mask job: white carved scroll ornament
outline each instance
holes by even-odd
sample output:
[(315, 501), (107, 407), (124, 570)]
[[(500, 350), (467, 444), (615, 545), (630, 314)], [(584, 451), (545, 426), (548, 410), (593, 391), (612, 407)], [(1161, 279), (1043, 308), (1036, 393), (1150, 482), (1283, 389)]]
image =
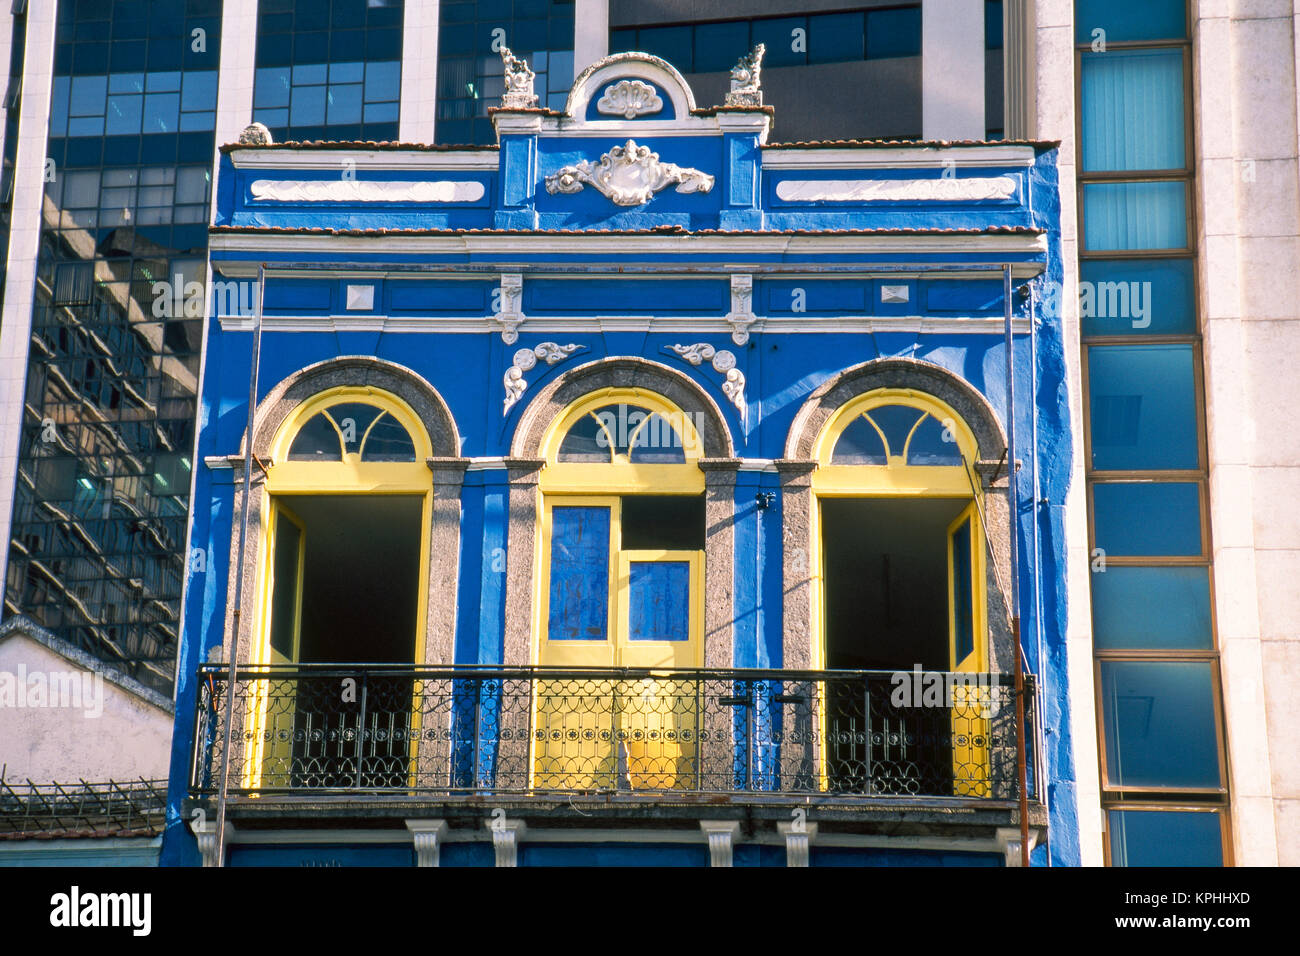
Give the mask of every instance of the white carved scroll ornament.
[(641, 80), (631, 79), (624, 79), (607, 88), (596, 104), (597, 112), (604, 115), (620, 115), (629, 121), (639, 116), (655, 114), (663, 110), (663, 101), (653, 86)]
[(732, 326), (732, 341), (738, 345), (744, 345), (748, 342), (750, 328), (756, 320), (752, 307), (753, 276), (748, 274), (732, 274), (731, 279), (731, 310), (726, 319)]
[(714, 184), (714, 177), (699, 170), (661, 162), (657, 153), (629, 138), (624, 146), (615, 146), (594, 163), (584, 160), (574, 165), (566, 166), (546, 177), (546, 188), (550, 194), (562, 193), (573, 194), (590, 185), (616, 204), (623, 206), (633, 206), (645, 204), (659, 191), (674, 183), (678, 193), (710, 192)]
[(500, 278), (500, 307), (494, 317), (501, 326), (501, 336), (505, 344), (514, 344), (518, 338), (518, 328), (526, 320), (522, 310), (522, 274), (502, 274)]
[(536, 367), (539, 360), (553, 366), (566, 359), (584, 346), (574, 343), (563, 345), (548, 341), (531, 348), (521, 348), (514, 354), (512, 364), (506, 371), (503, 379), (505, 394), (503, 416), (518, 402), (528, 387), (523, 375)]
[(735, 354), (728, 350), (720, 350), (708, 343), (697, 343), (688, 345), (674, 344), (667, 347), (683, 361), (696, 367), (702, 366), (704, 362), (709, 362), (712, 368), (724, 377), (720, 387), (724, 394), (738, 410), (742, 422), (747, 422), (747, 406), (744, 394), (746, 380), (744, 375), (737, 367), (737, 360)]

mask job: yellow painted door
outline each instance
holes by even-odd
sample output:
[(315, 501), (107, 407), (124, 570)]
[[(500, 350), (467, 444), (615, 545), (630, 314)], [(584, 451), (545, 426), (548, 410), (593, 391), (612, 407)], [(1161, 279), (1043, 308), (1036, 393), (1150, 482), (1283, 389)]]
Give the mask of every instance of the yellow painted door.
[(702, 663), (702, 555), (696, 551), (621, 551), (620, 498), (567, 496), (546, 501), (543, 564), (544, 581), (538, 656), (540, 666), (569, 671), (537, 683), (534, 787), (549, 789), (664, 789), (689, 786), (683, 767), (694, 762), (695, 682), (657, 675), (646, 678), (583, 674), (582, 668), (697, 668)]
[[(616, 659), (620, 667), (674, 671), (699, 667), (702, 662), (702, 557), (697, 551), (636, 550), (619, 553), (618, 598), (618, 626), (616, 632)], [(693, 789), (696, 776), (696, 740), (699, 732), (698, 681), (668, 672), (625, 682), (619, 702), (621, 758), (626, 764), (627, 784), (633, 789)]]
[(983, 552), (974, 504), (967, 506), (947, 529), (949, 596), (949, 668), (960, 676), (952, 682), (951, 717), (953, 753), (954, 793), (959, 796), (988, 796), (989, 766), (988, 738), (991, 688), (976, 677), (985, 672), (986, 646), (984, 635), (984, 609), (979, 599), (982, 589), (978, 586), (984, 571)]
[[(266, 582), (265, 661), (271, 664), (298, 663), (301, 638), (302, 595), (306, 540), (305, 525), (283, 501), (272, 497), (267, 537), (267, 566)], [(273, 675), (258, 682), (253, 712), (259, 727), (254, 739), (261, 743), (261, 756), (249, 761), (249, 772), (261, 778), (254, 786), (270, 788), (291, 786), (296, 708), (297, 682)]]

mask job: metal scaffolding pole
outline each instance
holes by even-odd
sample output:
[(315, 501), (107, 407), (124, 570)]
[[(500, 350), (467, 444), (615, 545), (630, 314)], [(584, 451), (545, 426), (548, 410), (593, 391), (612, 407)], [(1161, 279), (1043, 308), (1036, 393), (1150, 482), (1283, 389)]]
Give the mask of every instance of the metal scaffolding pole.
[(243, 490), (238, 548), (238, 566), (235, 582), (234, 609), (228, 656), (229, 661), (224, 712), (224, 733), (215, 824), (215, 858), (217, 867), (224, 866), (225, 857), (224, 853), (228, 780), (232, 739), (233, 710), (236, 682), (236, 669), (243, 591), (244, 565), (251, 499), (251, 480), (253, 435), (256, 407), (266, 265), (259, 264), (252, 347), (247, 423), (244, 445), (243, 470)]

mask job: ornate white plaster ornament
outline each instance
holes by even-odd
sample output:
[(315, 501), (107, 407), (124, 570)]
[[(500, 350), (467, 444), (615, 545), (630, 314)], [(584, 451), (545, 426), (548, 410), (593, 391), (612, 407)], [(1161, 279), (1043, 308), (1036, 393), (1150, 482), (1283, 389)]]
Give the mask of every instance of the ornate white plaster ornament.
[(481, 199), (486, 192), (482, 182), (466, 181), (423, 181), (419, 182), (344, 180), (263, 180), (255, 180), (249, 188), (253, 200), (285, 202), (372, 202), (439, 203), (472, 202)]
[(503, 377), (505, 392), (503, 418), (527, 389), (527, 383), (524, 379), (524, 373), (535, 368), (540, 360), (552, 366), (568, 358), (575, 352), (585, 347), (575, 343), (564, 345), (548, 341), (531, 348), (521, 348), (514, 354), (512, 364)]
[(742, 345), (747, 343), (749, 336), (749, 328), (757, 320), (752, 310), (753, 276), (748, 274), (732, 274), (731, 279), (731, 310), (726, 319), (732, 326), (732, 339), (735, 344)]
[(735, 354), (728, 350), (719, 350), (709, 343), (696, 343), (691, 345), (674, 344), (667, 347), (685, 362), (697, 367), (708, 361), (715, 371), (723, 375), (722, 390), (724, 394), (738, 410), (742, 423), (747, 422), (747, 406), (744, 394), (746, 380), (744, 374), (736, 367), (737, 361)]
[(674, 183), (678, 193), (709, 192), (713, 187), (714, 177), (694, 168), (683, 168), (671, 163), (661, 163), (658, 154), (630, 139), (622, 146), (615, 146), (594, 164), (586, 160), (563, 168), (546, 178), (546, 188), (550, 194), (561, 193), (570, 194), (580, 192), (586, 184), (592, 186), (616, 204), (623, 206), (633, 206), (645, 204), (659, 191)]
[(522, 109), (537, 108), (538, 98), (534, 91), (535, 73), (530, 70), (526, 61), (522, 58), (514, 56), (509, 48), (503, 46), (500, 51), (503, 62), (505, 90), (502, 100), (502, 109)]
[(891, 202), (914, 201), (941, 202), (1009, 199), (1015, 194), (1016, 180), (1007, 176), (977, 178), (949, 178), (890, 180), (785, 180), (777, 184), (776, 194), (779, 199), (790, 202)]
[(725, 98), (725, 105), (729, 107), (762, 107), (761, 76), (761, 62), (765, 53), (765, 44), (759, 43), (751, 52), (740, 58), (731, 71), (731, 87)]
[(240, 133), (238, 141), (240, 145), (271, 145), (273, 141), (269, 129), (263, 124), (259, 122), (253, 122), (244, 128)]
[(642, 115), (648, 115), (660, 112), (663, 107), (663, 101), (653, 86), (641, 80), (633, 79), (624, 79), (608, 87), (596, 104), (597, 112), (604, 115), (621, 115), (626, 119), (630, 120)]
[(521, 307), (522, 293), (522, 274), (502, 274), (500, 278), (500, 301), (499, 310), (494, 317), (502, 328), (501, 335), (504, 344), (514, 344), (518, 338), (518, 328), (526, 320)]

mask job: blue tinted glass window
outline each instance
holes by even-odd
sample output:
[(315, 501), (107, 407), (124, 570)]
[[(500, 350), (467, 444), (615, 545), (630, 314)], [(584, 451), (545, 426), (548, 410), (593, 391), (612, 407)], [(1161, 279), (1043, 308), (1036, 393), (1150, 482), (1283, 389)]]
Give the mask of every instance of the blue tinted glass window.
[(612, 53), (637, 51), (637, 32), (635, 28), (611, 29), (609, 50)]
[(1110, 556), (1198, 556), (1202, 554), (1199, 485), (1190, 482), (1106, 482), (1093, 484), (1095, 546)]
[(362, 120), (362, 85), (358, 84), (334, 85), (329, 87), (326, 121), (331, 124), (358, 123)]
[(1210, 663), (1178, 661), (1101, 661), (1102, 700), (1108, 782), (1112, 786), (1214, 789), (1221, 785), (1213, 694), (1213, 677)]
[(178, 93), (163, 93), (145, 95), (143, 126), (144, 133), (176, 132), (179, 124), (180, 97)]
[(1182, 169), (1185, 165), (1183, 53), (1181, 49), (1121, 50), (1083, 55), (1081, 65), (1081, 124), (1083, 170), (1094, 171)]
[(921, 7), (913, 7), (866, 12), (866, 47), (865, 54), (868, 59), (921, 56)]
[(661, 57), (682, 72), (693, 72), (693, 30), (688, 26), (642, 28), (638, 32), (638, 39), (642, 51)]
[(143, 105), (143, 97), (137, 95), (109, 96), (106, 120), (106, 135), (138, 135), (141, 129)]
[(257, 109), (288, 106), (290, 98), (290, 69), (285, 67), (257, 69), (255, 76), (254, 108)]
[(567, 432), (558, 451), (557, 460), (565, 462), (610, 462), (612, 439), (604, 430), (601, 422), (593, 415), (589, 414), (581, 417)]
[(367, 101), (372, 102), (394, 101), (399, 99), (400, 91), (400, 62), (378, 62), (367, 64), (365, 80), (365, 93)]
[(971, 546), (971, 524), (968, 518), (953, 533), (951, 538), (953, 581), (953, 615), (955, 628), (954, 641), (955, 654), (951, 663), (953, 667), (959, 666), (974, 650), (973, 603)]
[(906, 455), (907, 464), (923, 466), (942, 466), (961, 465), (963, 461), (960, 449), (952, 432), (933, 416), (927, 415), (915, 429), (908, 441)]
[(1003, 49), (1003, 5), (1001, 0), (985, 0), (985, 48), (990, 49)]
[(215, 109), (217, 93), (217, 71), (200, 71), (185, 74), (181, 101), (182, 111), (206, 111)]
[(325, 123), (326, 89), (322, 86), (314, 87), (295, 87), (290, 110), (290, 121), (293, 126), (318, 125)]
[(1084, 335), (1137, 334), (1141, 335), (1192, 334), (1196, 332), (1193, 262), (1190, 258), (1176, 259), (1143, 259), (1120, 260), (1081, 259), (1080, 313)]
[(690, 604), (690, 564), (684, 561), (630, 561), (629, 566), (629, 641), (686, 641), (689, 636)]
[(803, 65), (806, 61), (807, 22), (805, 17), (755, 19), (751, 24), (751, 44), (763, 43), (765, 47), (764, 67), (774, 67)]
[(1088, 347), (1092, 469), (1098, 470), (1148, 470), (1193, 469), (1199, 466), (1197, 410), (1193, 346), (1171, 345), (1096, 346)]
[(1186, 14), (1184, 0), (1144, 0), (1140, 4), (1128, 0), (1075, 0), (1075, 21), (1076, 43), (1091, 44), (1098, 38), (1094, 31), (1103, 30), (1106, 43), (1165, 39), (1183, 39), (1186, 35)]
[(1094, 643), (1098, 649), (1211, 649), (1213, 641), (1208, 567), (1132, 567), (1111, 565), (1103, 571), (1094, 572), (1091, 577)]
[(833, 450), (832, 457), (832, 464), (862, 464), (883, 465), (887, 464), (887, 454), (879, 431), (865, 417), (857, 416), (842, 432)]
[(807, 45), (808, 63), (840, 62), (863, 59), (864, 54), (864, 15), (860, 13), (822, 14), (809, 17)]
[(1124, 810), (1109, 810), (1107, 820), (1111, 865), (1135, 867), (1217, 867), (1223, 865), (1221, 813), (1208, 811)]
[(1088, 183), (1084, 187), (1085, 249), (1092, 250), (1182, 249), (1187, 247), (1186, 193), (1183, 182)]
[(729, 71), (739, 58), (749, 52), (749, 26), (746, 21), (700, 24), (694, 29), (693, 72), (708, 72)]
[(552, 509), (552, 521), (548, 621), (548, 640), (606, 640), (608, 624), (610, 509), (602, 507), (557, 506)]

